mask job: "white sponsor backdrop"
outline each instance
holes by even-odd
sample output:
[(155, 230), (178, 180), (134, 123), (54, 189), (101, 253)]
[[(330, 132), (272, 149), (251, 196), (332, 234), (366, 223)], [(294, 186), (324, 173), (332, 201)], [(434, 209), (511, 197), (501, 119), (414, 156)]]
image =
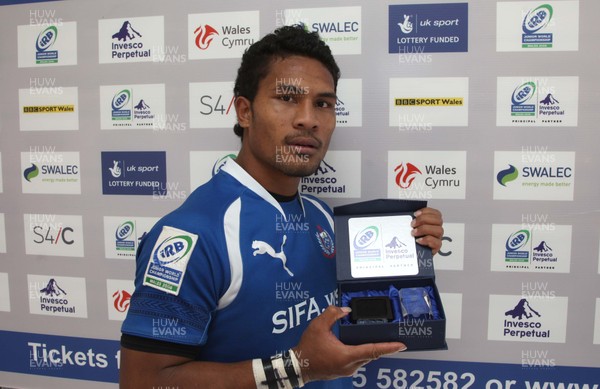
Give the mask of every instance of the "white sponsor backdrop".
[[(342, 0), (328, 1), (326, 9), (316, 0), (280, 2), (220, 2), (117, 0), (13, 4), (0, 9), (0, 76), (3, 88), (0, 106), (0, 331), (118, 340), (134, 277), (133, 253), (143, 235), (157, 219), (179, 205), (194, 188), (210, 178), (229, 154), (236, 155), (240, 142), (230, 129), (235, 120), (231, 87), (245, 47), (283, 23), (300, 22), (323, 33), (342, 69), (336, 108), (338, 127), (318, 173), (302, 182), (306, 191), (320, 196), (332, 206), (376, 198), (424, 199), (444, 213), (446, 228), (443, 251), (435, 258), (437, 283), (448, 315), (448, 351), (402, 354), (399, 358), (522, 364), (522, 350), (551, 355), (556, 365), (600, 368), (600, 245), (598, 124), (600, 120), (597, 69), (600, 3), (592, 1), (468, 1), (468, 18), (445, 23), (468, 28), (468, 52), (429, 52), (417, 37), (397, 54), (389, 54), (389, 34), (412, 20), (412, 12), (429, 15), (422, 26), (436, 25), (431, 9), (406, 12), (404, 20), (389, 20), (389, 6), (407, 2)], [(102, 195), (101, 152), (165, 151), (167, 158), (167, 180), (154, 195)], [(70, 380), (3, 372), (0, 386), (60, 388), (73, 386)], [(552, 7), (552, 19), (535, 32), (536, 17), (547, 16)], [(449, 1), (416, 0), (407, 5), (453, 4)], [(116, 387), (112, 384), (86, 382), (85, 387)]]

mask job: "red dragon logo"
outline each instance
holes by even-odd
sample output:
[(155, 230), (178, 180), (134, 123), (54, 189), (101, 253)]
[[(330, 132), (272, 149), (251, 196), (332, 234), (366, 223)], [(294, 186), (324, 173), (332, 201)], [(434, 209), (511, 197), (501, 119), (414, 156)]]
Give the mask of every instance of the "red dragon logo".
[(126, 311), (127, 311), (128, 308), (130, 304), (131, 294), (124, 290), (118, 290), (112, 295), (113, 299), (114, 306), (117, 311), (122, 313)]
[(219, 35), (215, 29), (209, 25), (205, 25), (197, 28), (193, 33), (196, 34), (195, 43), (198, 48), (202, 50), (206, 50), (209, 46), (213, 39), (215, 35)]
[(420, 170), (414, 165), (410, 163), (402, 163), (394, 169), (397, 173), (395, 180), (396, 184), (400, 187), (404, 189), (409, 188), (414, 180), (418, 174), (422, 174)]

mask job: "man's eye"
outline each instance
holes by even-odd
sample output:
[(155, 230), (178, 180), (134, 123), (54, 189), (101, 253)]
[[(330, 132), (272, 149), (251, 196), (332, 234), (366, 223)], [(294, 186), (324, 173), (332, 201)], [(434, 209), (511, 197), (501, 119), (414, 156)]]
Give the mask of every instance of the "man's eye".
[(281, 95), (280, 98), (282, 101), (289, 102), (293, 100), (293, 97), (291, 95), (285, 94), (283, 95)]
[(317, 101), (317, 106), (321, 108), (330, 108), (334, 106), (335, 105), (327, 101), (319, 101), (318, 103)]

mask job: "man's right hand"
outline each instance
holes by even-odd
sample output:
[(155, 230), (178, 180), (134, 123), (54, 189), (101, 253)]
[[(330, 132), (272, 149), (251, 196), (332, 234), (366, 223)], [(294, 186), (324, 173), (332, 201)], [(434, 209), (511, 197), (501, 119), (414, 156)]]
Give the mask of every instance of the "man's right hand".
[(321, 315), (312, 320), (304, 332), (298, 345), (292, 349), (300, 363), (304, 382), (320, 380), (326, 380), (353, 375), (358, 368), (384, 355), (406, 350), (406, 346), (402, 343), (398, 342), (372, 343), (354, 346), (346, 345), (337, 339), (331, 330), (335, 322), (349, 313), (350, 309), (346, 307), (342, 308), (330, 305)]

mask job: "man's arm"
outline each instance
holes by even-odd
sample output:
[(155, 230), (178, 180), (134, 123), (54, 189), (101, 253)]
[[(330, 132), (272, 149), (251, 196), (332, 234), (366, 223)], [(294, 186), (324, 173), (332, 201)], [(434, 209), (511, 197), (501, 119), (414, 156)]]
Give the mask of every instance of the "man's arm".
[[(252, 367), (252, 361), (244, 361), (232, 363), (220, 363), (201, 361), (194, 361), (185, 357), (143, 352), (122, 347), (121, 354), (120, 388), (125, 389), (151, 388), (160, 386), (185, 388), (254, 389), (256, 385)], [(356, 346), (347, 346), (340, 342), (330, 330), (336, 321), (348, 314), (349, 310), (331, 306), (309, 324), (297, 346), (292, 349), (301, 364), (303, 382), (332, 379), (345, 376), (351, 376), (358, 368), (383, 355), (405, 350), (407, 346), (398, 342), (367, 344)]]

